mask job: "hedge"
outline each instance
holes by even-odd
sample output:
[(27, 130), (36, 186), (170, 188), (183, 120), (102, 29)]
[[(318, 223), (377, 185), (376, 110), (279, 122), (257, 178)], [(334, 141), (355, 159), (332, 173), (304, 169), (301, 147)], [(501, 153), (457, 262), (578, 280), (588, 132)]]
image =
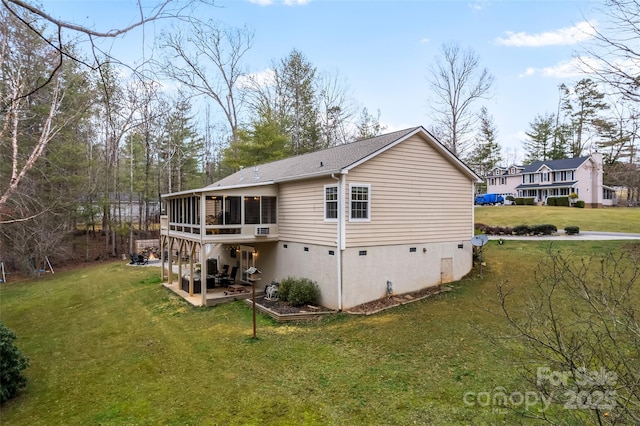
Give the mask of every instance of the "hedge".
[(579, 227), (577, 226), (568, 226), (564, 228), (566, 234), (569, 235), (575, 235), (579, 234)]
[(569, 197), (565, 197), (557, 197), (557, 206), (564, 206), (568, 207), (569, 205)]
[(519, 205), (534, 205), (534, 198), (532, 197), (518, 197), (514, 199), (514, 204)]
[(585, 206), (585, 202), (582, 200), (578, 200), (574, 205), (575, 207), (580, 208), (584, 208)]

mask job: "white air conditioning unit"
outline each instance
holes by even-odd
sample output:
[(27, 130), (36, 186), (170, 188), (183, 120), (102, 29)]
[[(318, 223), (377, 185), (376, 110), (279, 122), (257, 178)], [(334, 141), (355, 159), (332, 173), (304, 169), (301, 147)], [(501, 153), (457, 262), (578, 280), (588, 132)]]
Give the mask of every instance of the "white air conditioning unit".
[(258, 236), (265, 236), (269, 234), (269, 227), (256, 227), (255, 230), (255, 235)]

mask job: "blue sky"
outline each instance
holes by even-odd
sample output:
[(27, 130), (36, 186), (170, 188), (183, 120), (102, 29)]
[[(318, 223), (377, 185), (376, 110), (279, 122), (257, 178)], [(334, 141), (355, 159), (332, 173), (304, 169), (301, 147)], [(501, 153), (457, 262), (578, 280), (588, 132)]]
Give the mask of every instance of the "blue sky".
[[(347, 83), (358, 105), (381, 113), (381, 121), (390, 131), (420, 125), (430, 128), (432, 113), (429, 107), (429, 69), (444, 43), (456, 42), (463, 48), (472, 48), (480, 58), (481, 64), (495, 76), (495, 83), (492, 98), (484, 102), (498, 127), (498, 142), (512, 154), (520, 148), (525, 134), (536, 115), (555, 112), (558, 100), (558, 84), (571, 84), (583, 77), (571, 71), (570, 64), (583, 42), (589, 39), (587, 20), (598, 25), (595, 9), (602, 3), (591, 1), (440, 1), (418, 0), (395, 1), (377, 0), (218, 0), (215, 7), (200, 9), (200, 16), (213, 18), (229, 26), (246, 26), (255, 32), (254, 46), (245, 57), (249, 72), (260, 73), (298, 48), (320, 72), (338, 73)], [(132, 0), (93, 0), (82, 2), (71, 0), (46, 0), (44, 6), (52, 15), (85, 24), (100, 30), (121, 26), (133, 20), (137, 8)], [(142, 56), (143, 45), (140, 30), (112, 42), (114, 55), (120, 52), (134, 62)], [(145, 28), (147, 46), (151, 44), (159, 29), (159, 24)], [(148, 46), (144, 54), (151, 55)]]

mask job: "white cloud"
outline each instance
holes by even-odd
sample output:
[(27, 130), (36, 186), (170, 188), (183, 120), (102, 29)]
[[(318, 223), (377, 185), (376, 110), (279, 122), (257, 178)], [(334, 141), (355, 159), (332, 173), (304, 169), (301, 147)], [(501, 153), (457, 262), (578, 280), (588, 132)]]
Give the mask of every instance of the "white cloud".
[(255, 4), (262, 6), (268, 6), (273, 4), (273, 0), (249, 0), (250, 3)]
[(519, 77), (527, 77), (537, 75), (550, 78), (561, 78), (559, 79), (578, 77), (585, 75), (583, 64), (579, 58), (574, 58), (570, 60), (563, 61), (553, 66), (540, 68), (528, 67), (524, 73), (519, 74)]
[(583, 21), (571, 27), (562, 28), (555, 31), (544, 32), (537, 34), (528, 34), (525, 32), (520, 32), (516, 33), (508, 31), (505, 32), (506, 38), (499, 37), (494, 40), (498, 45), (521, 47), (537, 47), (553, 45), (573, 45), (585, 40), (592, 38), (594, 34), (595, 22), (591, 22)]
[(430, 39), (426, 37), (424, 39), (423, 37), (420, 41), (420, 44), (425, 44), (430, 42)]
[(603, 70), (611, 66), (624, 70), (631, 75), (636, 74), (640, 74), (640, 61), (635, 61), (631, 59), (614, 61), (609, 64), (600, 59), (588, 56), (583, 56), (560, 62), (554, 66), (538, 68), (533, 67), (529, 67), (522, 73), (517, 76), (522, 78), (537, 75), (544, 77), (566, 79), (566, 78), (585, 77), (596, 72), (593, 70)]
[(241, 88), (251, 88), (256, 86), (261, 87), (273, 85), (275, 81), (275, 72), (271, 69), (267, 68), (262, 71), (255, 73), (244, 75), (238, 78), (238, 86)]
[(475, 11), (479, 11), (491, 5), (490, 1), (484, 0), (475, 0), (474, 2), (470, 3), (468, 3), (469, 8), (470, 8)]

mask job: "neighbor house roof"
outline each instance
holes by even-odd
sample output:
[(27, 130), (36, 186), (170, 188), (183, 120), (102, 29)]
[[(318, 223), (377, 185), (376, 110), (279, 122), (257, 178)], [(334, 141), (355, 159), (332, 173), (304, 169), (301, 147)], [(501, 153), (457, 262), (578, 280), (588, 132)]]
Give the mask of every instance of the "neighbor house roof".
[(519, 185), (514, 189), (547, 189), (563, 187), (571, 187), (578, 183), (575, 181), (570, 181), (568, 182), (542, 183), (536, 184), (523, 184)]
[[(416, 134), (422, 134), (440, 153), (446, 157), (473, 180), (479, 181), (479, 177), (421, 126), (419, 126), (349, 143), (343, 144), (323, 150), (292, 157), (243, 169), (200, 190), (216, 190), (237, 187), (254, 186), (330, 175), (345, 172), (363, 162)], [(194, 191), (181, 191), (183, 192), (167, 195), (176, 195), (186, 193), (190, 193)]]
[(538, 171), (542, 166), (546, 165), (549, 169), (554, 170), (569, 170), (576, 169), (586, 161), (590, 156), (583, 156), (585, 157), (580, 157), (565, 159), (554, 160), (538, 161), (532, 163), (523, 167), (522, 173), (532, 173)]

